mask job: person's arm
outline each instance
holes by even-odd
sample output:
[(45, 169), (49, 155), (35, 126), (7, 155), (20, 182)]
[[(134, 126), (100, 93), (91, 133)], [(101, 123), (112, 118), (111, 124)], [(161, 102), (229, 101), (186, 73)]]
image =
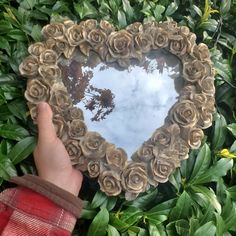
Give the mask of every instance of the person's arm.
[(0, 193), (0, 235), (69, 235), (73, 229), (82, 208), (82, 201), (77, 196), (81, 187), (82, 179), (82, 174), (71, 166), (69, 156), (65, 148), (60, 139), (58, 139), (52, 122), (52, 112), (48, 104), (42, 102), (38, 107), (38, 115), (37, 120), (39, 133), (37, 146), (34, 151), (34, 157), (39, 176), (26, 175), (22, 177), (14, 177), (9, 181), (19, 185), (18, 187), (6, 190)]

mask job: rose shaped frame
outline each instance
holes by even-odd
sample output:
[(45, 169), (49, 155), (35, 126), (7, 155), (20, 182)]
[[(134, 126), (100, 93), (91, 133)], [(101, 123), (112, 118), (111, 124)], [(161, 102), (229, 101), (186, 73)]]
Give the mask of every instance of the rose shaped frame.
[[(111, 196), (116, 196), (124, 191), (127, 200), (133, 200), (142, 192), (147, 191), (150, 185), (154, 186), (167, 181), (169, 176), (176, 168), (180, 166), (181, 160), (187, 159), (190, 148), (195, 149), (199, 148), (204, 135), (202, 130), (212, 125), (212, 115), (215, 109), (215, 101), (214, 72), (208, 48), (204, 43), (196, 44), (196, 36), (185, 26), (177, 26), (176, 22), (166, 22), (134, 23), (122, 30), (118, 31), (108, 22), (103, 20), (98, 23), (96, 20), (91, 19), (78, 23), (69, 20), (62, 23), (52, 23), (45, 26), (42, 30), (44, 41), (33, 44), (28, 49), (30, 55), (24, 59), (19, 68), (21, 75), (28, 78), (25, 94), (32, 119), (35, 121), (37, 104), (42, 101), (48, 102), (52, 107), (54, 114), (53, 121), (58, 136), (63, 142), (70, 156), (72, 164), (78, 169), (89, 174), (90, 178), (98, 178), (98, 182), (102, 191)], [(183, 66), (182, 76), (184, 80), (184, 84), (179, 94), (178, 100), (171, 108), (163, 126), (155, 130), (153, 134), (132, 156), (128, 162), (126, 152), (105, 140), (99, 133), (88, 131), (84, 122), (82, 110), (73, 106), (72, 101), (62, 80), (62, 74), (58, 64), (59, 57), (71, 58), (74, 51), (78, 49), (80, 53), (88, 57), (91, 51), (95, 52), (106, 63), (116, 62), (123, 67), (128, 67), (130, 59), (140, 60), (144, 55), (152, 50), (161, 48), (165, 49), (180, 59)]]

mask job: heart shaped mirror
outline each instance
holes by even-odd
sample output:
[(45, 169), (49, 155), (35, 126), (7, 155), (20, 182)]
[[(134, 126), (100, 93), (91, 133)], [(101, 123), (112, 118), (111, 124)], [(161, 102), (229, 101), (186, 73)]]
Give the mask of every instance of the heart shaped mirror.
[(102, 191), (112, 197), (124, 192), (127, 200), (135, 199), (139, 193), (147, 191), (150, 185), (156, 186), (167, 181), (170, 174), (181, 164), (181, 160), (188, 158), (189, 149), (199, 148), (204, 135), (202, 129), (208, 128), (212, 122), (212, 114), (214, 110), (214, 71), (210, 59), (209, 50), (205, 44), (196, 45), (196, 36), (185, 26), (178, 27), (175, 22), (152, 23), (142, 24), (137, 22), (128, 26), (125, 30), (116, 31), (114, 27), (106, 21), (87, 20), (77, 24), (71, 21), (46, 25), (42, 31), (45, 40), (31, 45), (28, 50), (30, 55), (20, 64), (20, 73), (28, 78), (27, 87), (25, 93), (32, 119), (35, 120), (37, 104), (42, 101), (49, 102), (54, 112), (53, 122), (58, 135), (65, 145), (74, 166), (92, 178), (96, 178)]

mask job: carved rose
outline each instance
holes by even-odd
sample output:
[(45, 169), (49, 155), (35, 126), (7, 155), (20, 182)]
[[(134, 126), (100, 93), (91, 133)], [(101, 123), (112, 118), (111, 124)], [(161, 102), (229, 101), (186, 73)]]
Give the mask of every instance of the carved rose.
[(105, 20), (101, 20), (100, 23), (100, 27), (108, 36), (111, 32), (115, 31), (115, 27), (107, 21)]
[(68, 124), (69, 128), (69, 132), (68, 133), (70, 138), (74, 139), (78, 139), (78, 140), (85, 135), (85, 134), (87, 130), (87, 128), (85, 124), (82, 120), (74, 119), (76, 120), (74, 120)]
[(120, 194), (122, 189), (121, 187), (120, 180), (120, 176), (119, 174), (114, 172), (115, 171), (102, 171), (98, 179), (98, 182), (100, 186), (101, 191), (105, 192), (108, 196), (116, 196)]
[(37, 120), (37, 105), (33, 104), (29, 102), (27, 102), (27, 104), (29, 108), (30, 115), (32, 119), (35, 124), (38, 122), (36, 122)]
[(202, 130), (198, 128), (192, 128), (188, 130), (188, 142), (189, 146), (193, 149), (197, 149), (201, 146), (201, 142), (204, 136), (204, 134)]
[(69, 140), (65, 143), (65, 147), (70, 157), (70, 158), (72, 165), (75, 165), (80, 163), (80, 160), (82, 155), (82, 151), (79, 145), (79, 141), (75, 140)]
[(137, 34), (134, 39), (135, 45), (135, 47), (138, 51), (139, 49), (142, 53), (146, 53), (150, 51), (152, 43), (152, 37), (150, 35), (142, 33), (138, 34)]
[(115, 166), (120, 169), (123, 169), (126, 165), (127, 159), (127, 155), (125, 151), (121, 148), (117, 148), (113, 145), (110, 145), (106, 150), (106, 160), (109, 165), (111, 165)]
[(53, 117), (53, 122), (56, 133), (59, 138), (62, 139), (63, 136), (65, 131), (66, 126), (64, 118), (60, 115), (58, 115), (58, 114)]
[(98, 161), (90, 161), (88, 164), (88, 169), (89, 175), (91, 178), (95, 178), (99, 176), (100, 172), (100, 162)]
[(65, 111), (64, 115), (68, 121), (69, 119), (70, 121), (75, 119), (84, 120), (83, 111), (79, 108), (75, 107), (71, 107), (68, 111)]
[(40, 63), (49, 65), (53, 65), (56, 64), (58, 56), (56, 52), (50, 49), (48, 49), (44, 51), (40, 54)]
[(58, 81), (61, 77), (61, 72), (60, 68), (56, 65), (41, 65), (39, 68), (39, 74), (44, 78), (48, 80), (53, 80), (58, 79)]
[(27, 86), (25, 93), (25, 96), (28, 101), (32, 103), (36, 104), (42, 101), (46, 101), (46, 103), (49, 99), (50, 93), (49, 87), (46, 81), (44, 80), (34, 79), (32, 79), (28, 81)]
[(141, 32), (143, 32), (143, 27), (142, 23), (138, 22), (134, 22), (136, 23), (131, 24), (126, 27), (126, 30), (132, 34), (137, 34)]
[(175, 141), (174, 138), (180, 134), (180, 129), (178, 125), (177, 124), (173, 124), (168, 127), (164, 128), (160, 128), (155, 131), (151, 138), (151, 142), (158, 146), (169, 147), (173, 138), (174, 142)]
[(74, 46), (74, 47), (79, 45), (81, 43), (85, 41), (86, 32), (81, 25), (74, 25), (69, 28), (68, 28), (66, 36), (67, 36), (68, 41), (70, 45), (70, 46)]
[(199, 94), (193, 94), (191, 98), (191, 99), (194, 103), (196, 107), (197, 108), (201, 108), (206, 105), (207, 99), (206, 95), (205, 94), (201, 94), (197, 93)]
[(97, 26), (97, 21), (93, 19), (87, 19), (89, 20), (83, 21), (79, 24), (87, 31), (90, 31), (96, 28)]
[(62, 111), (69, 109), (71, 106), (72, 108), (72, 103), (71, 98), (70, 98), (66, 88), (65, 87), (62, 83), (56, 83), (52, 86), (51, 90), (51, 94), (49, 103), (56, 108), (59, 112), (64, 112)]
[(212, 111), (206, 107), (207, 108), (202, 108), (200, 114), (200, 118), (198, 124), (200, 128), (205, 129), (211, 126), (212, 124), (213, 117), (212, 115)]
[(44, 50), (46, 50), (44, 43), (38, 42), (36, 43), (35, 43), (29, 46), (28, 51), (31, 55), (38, 57)]
[(209, 111), (213, 113), (215, 110), (215, 98), (212, 96), (206, 96), (207, 98), (207, 102), (206, 106)]
[(88, 41), (93, 47), (98, 48), (104, 44), (106, 40), (107, 36), (106, 36), (105, 32), (101, 31), (103, 30), (97, 29), (93, 29), (95, 30), (91, 30), (88, 34), (87, 39)]
[(138, 194), (146, 191), (148, 187), (147, 176), (147, 171), (145, 165), (142, 163), (130, 163), (124, 170), (122, 174), (122, 178), (121, 182), (123, 187), (126, 191), (131, 193)]
[(184, 63), (183, 68), (183, 74), (185, 79), (190, 82), (195, 82), (203, 78), (206, 72), (204, 65), (199, 61), (197, 60), (192, 61), (187, 63)]
[(152, 175), (153, 180), (157, 183), (155, 184), (156, 186), (158, 182), (163, 183), (167, 181), (169, 176), (175, 168), (175, 166), (172, 160), (170, 158), (169, 160), (165, 158), (166, 159), (158, 157), (151, 161), (150, 167), (152, 171)]
[(157, 148), (152, 144), (148, 142), (144, 142), (140, 148), (138, 150), (132, 157), (133, 160), (138, 162), (142, 161), (140, 162), (148, 162), (153, 159), (158, 152)]
[(186, 100), (184, 100), (180, 102), (175, 104), (171, 109), (170, 113), (170, 117), (171, 121), (178, 124), (183, 127), (192, 126), (193, 126), (197, 123), (198, 119), (198, 112), (193, 102)]
[[(76, 160), (75, 169), (77, 169), (83, 172), (87, 171), (88, 170), (88, 166), (89, 160), (82, 155), (79, 157), (80, 158), (74, 160), (74, 161)], [(73, 161), (73, 159), (71, 160)]]
[(42, 32), (44, 37), (47, 39), (47, 38), (62, 39), (64, 38), (65, 28), (65, 26), (61, 23), (53, 23), (49, 24), (43, 27)]
[(129, 58), (130, 56), (131, 51), (133, 42), (132, 35), (125, 30), (122, 30), (118, 32), (112, 32), (108, 37), (109, 51), (112, 57), (120, 59), (121, 58)]
[(154, 36), (153, 34), (154, 40), (153, 47), (154, 49), (163, 48), (167, 47), (169, 42), (169, 34), (165, 30), (161, 28), (158, 28), (154, 30)]
[(21, 63), (19, 67), (19, 72), (20, 70), (21, 75), (31, 78), (37, 76), (38, 74), (38, 59), (36, 57), (32, 56), (27, 56), (29, 57), (26, 57), (22, 63)]
[(202, 61), (209, 60), (210, 58), (210, 53), (207, 45), (206, 45), (202, 43), (198, 44), (200, 45), (195, 45), (193, 52), (196, 57), (200, 60)]
[(207, 76), (209, 77), (205, 77), (198, 81), (198, 84), (203, 93), (207, 94), (208, 95), (214, 95), (215, 93), (214, 79), (215, 78), (211, 77)]
[(84, 156), (92, 159), (101, 158), (105, 156), (106, 150), (106, 144), (105, 140), (99, 133), (95, 132), (87, 132), (84, 138), (81, 142), (81, 146)]
[(173, 54), (178, 55), (184, 55), (186, 53), (188, 44), (187, 43), (187, 38), (183, 36), (179, 35), (173, 35), (175, 36), (171, 36), (174, 38), (170, 40), (170, 50)]
[[(181, 138), (177, 139), (179, 140), (176, 140), (175, 146), (175, 150), (179, 151), (178, 152), (179, 160), (184, 160), (188, 158), (189, 148), (188, 144)], [(186, 138), (187, 140), (187, 137)]]

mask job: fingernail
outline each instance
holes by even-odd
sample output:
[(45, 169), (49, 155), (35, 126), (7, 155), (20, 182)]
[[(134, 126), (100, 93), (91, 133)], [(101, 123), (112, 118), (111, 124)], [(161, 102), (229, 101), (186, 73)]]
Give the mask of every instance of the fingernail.
[(44, 102), (40, 102), (38, 105), (38, 112), (43, 111), (47, 108), (47, 104)]

